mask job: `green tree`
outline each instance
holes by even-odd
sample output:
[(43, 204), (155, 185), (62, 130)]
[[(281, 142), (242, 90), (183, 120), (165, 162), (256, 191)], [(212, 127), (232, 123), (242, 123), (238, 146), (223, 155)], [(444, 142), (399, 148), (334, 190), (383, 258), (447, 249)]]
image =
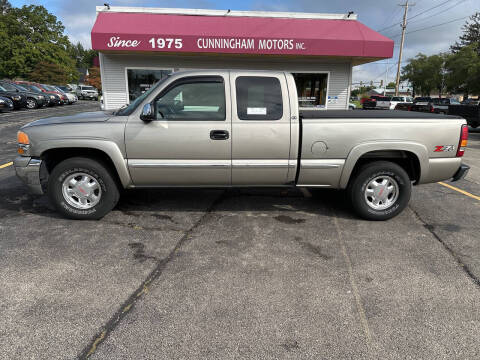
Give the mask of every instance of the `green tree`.
[(72, 44), (69, 49), (69, 53), (71, 57), (75, 60), (77, 68), (89, 68), (93, 66), (93, 61), (94, 57), (98, 56), (98, 51), (90, 49), (85, 49), (79, 41), (77, 44)]
[(0, 16), (3, 15), (4, 15), (11, 9), (11, 5), (8, 0), (0, 0)]
[(69, 80), (69, 74), (60, 66), (58, 64), (45, 62), (39, 62), (35, 67), (28, 77), (31, 80), (40, 83), (44, 83), (57, 85), (66, 84)]
[(7, 10), (2, 12), (0, 16), (0, 77), (7, 77), (11, 78), (18, 77), (27, 78), (39, 62), (43, 62), (56, 64), (63, 69), (64, 73), (68, 74), (68, 81), (78, 80), (78, 73), (75, 66), (75, 62), (71, 57), (68, 51), (71, 45), (67, 37), (63, 34), (64, 30), (62, 23), (42, 6), (31, 5), (20, 8), (15, 8), (4, 5)]
[(368, 92), (376, 87), (372, 86), (362, 86), (357, 89), (353, 90), (352, 89), (351, 96), (357, 96), (368, 93)]
[(419, 93), (423, 95), (429, 95), (433, 90), (437, 90), (440, 95), (445, 91), (445, 79), (446, 73), (445, 64), (447, 56), (446, 54), (441, 54), (429, 56), (420, 53), (414, 58), (409, 60), (408, 64), (402, 68), (402, 81), (408, 80), (412, 85), (415, 93)]
[(474, 45), (476, 51), (480, 54), (480, 12), (476, 12), (475, 14), (470, 17), (462, 27), (463, 33), (460, 37), (459, 41), (455, 42), (455, 44), (451, 46), (452, 53), (457, 53), (463, 48), (467, 46)]
[(446, 60), (446, 85), (448, 90), (454, 92), (462, 92), (467, 98), (469, 94), (480, 94), (480, 54), (478, 53), (479, 43), (473, 43), (460, 49), (459, 51), (448, 56)]
[(394, 82), (389, 82), (386, 87), (387, 88), (394, 88), (396, 87), (396, 83)]

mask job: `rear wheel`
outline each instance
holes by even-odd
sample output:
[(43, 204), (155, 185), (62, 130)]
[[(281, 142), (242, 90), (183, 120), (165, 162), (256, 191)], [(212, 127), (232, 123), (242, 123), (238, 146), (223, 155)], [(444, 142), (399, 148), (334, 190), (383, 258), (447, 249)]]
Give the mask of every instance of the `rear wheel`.
[(55, 167), (49, 177), (48, 186), (48, 194), (51, 201), (55, 206), (57, 210), (67, 217), (74, 219), (100, 219), (113, 209), (119, 199), (119, 189), (107, 166), (90, 158), (85, 158), (77, 157), (64, 160)]
[(402, 212), (409, 202), (411, 194), (411, 182), (409, 177), (405, 170), (397, 164), (386, 161), (377, 161), (365, 165), (354, 175), (355, 177), (350, 184), (348, 190), (353, 207), (357, 214), (363, 218), (369, 220), (386, 220), (394, 217)]
[(33, 98), (27, 98), (26, 107), (29, 109), (34, 109), (38, 107), (38, 105), (37, 101)]

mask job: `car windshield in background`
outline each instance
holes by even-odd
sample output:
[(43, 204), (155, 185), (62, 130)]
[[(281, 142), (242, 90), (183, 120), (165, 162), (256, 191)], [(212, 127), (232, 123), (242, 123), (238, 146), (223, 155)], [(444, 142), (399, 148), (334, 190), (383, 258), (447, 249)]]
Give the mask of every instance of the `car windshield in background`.
[(12, 85), (21, 91), (27, 92), (30, 91), (26, 88), (17, 84), (12, 84)]
[(7, 91), (7, 90), (0, 85), (0, 91)]
[(42, 90), (36, 86), (35, 85), (31, 85), (27, 84), (28, 85), (24, 85), (26, 86), (30, 89), (36, 92), (42, 92)]
[(392, 101), (399, 101), (403, 102), (404, 100), (404, 98), (400, 97), (392, 97)]
[(171, 77), (167, 76), (160, 80), (144, 93), (138, 97), (131, 103), (128, 106), (127, 104), (123, 107), (117, 110), (114, 114), (120, 116), (127, 116), (131, 114), (137, 107), (147, 96), (158, 88), (160, 84), (164, 83), (164, 82)]
[(92, 86), (82, 86), (81, 90), (94, 90), (96, 89)]
[(53, 87), (48, 85), (42, 84), (42, 85), (46, 90), (51, 91), (59, 91)]
[(12, 85), (8, 83), (2, 82), (1, 84), (3, 88), (4, 88), (8, 91), (17, 91), (17, 88), (16, 88)]
[(59, 89), (65, 92), (71, 91), (70, 90), (68, 87), (64, 86), (58, 86)]

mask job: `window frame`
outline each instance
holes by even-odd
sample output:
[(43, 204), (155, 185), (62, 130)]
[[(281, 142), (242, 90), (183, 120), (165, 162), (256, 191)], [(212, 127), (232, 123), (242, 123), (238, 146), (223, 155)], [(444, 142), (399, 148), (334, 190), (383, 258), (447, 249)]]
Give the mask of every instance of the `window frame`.
[[(323, 111), (328, 110), (329, 102), (330, 87), (330, 83), (331, 71), (304, 71), (300, 70), (290, 71), (286, 70), (286, 72), (291, 73), (293, 77), (295, 73), (296, 74), (326, 74), (327, 76), (327, 88), (325, 97), (326, 101), (325, 106), (324, 108), (306, 107), (300, 107), (300, 102), (298, 102), (298, 107), (299, 111), (306, 110), (310, 110)], [(347, 102), (349, 102), (349, 98), (348, 97)], [(333, 101), (332, 104), (334, 104)], [(298, 93), (297, 96), (298, 98)]]
[[(244, 121), (278, 121), (283, 119), (285, 114), (285, 110), (284, 97), (286, 94), (282, 88), (282, 81), (278, 77), (274, 76), (269, 76), (261, 74), (255, 75), (248, 75), (240, 74), (234, 78), (234, 82), (231, 86), (235, 88), (235, 106), (236, 104), (235, 114), (237, 119), (243, 122)], [(282, 108), (282, 112), (279, 118), (273, 119), (245, 119), (241, 118), (238, 111), (239, 111), (238, 93), (237, 88), (237, 81), (241, 78), (262, 78), (273, 79), (277, 81), (280, 89), (280, 93)], [(287, 89), (284, 90), (287, 91)]]
[[(155, 121), (171, 121), (176, 122), (180, 121), (197, 122), (204, 122), (213, 121), (217, 122), (226, 121), (228, 116), (227, 113), (227, 96), (226, 89), (227, 83), (225, 77), (221, 75), (191, 75), (193, 76), (184, 77), (177, 79), (173, 81), (169, 84), (156, 95), (152, 101), (154, 110), (155, 117)], [(179, 119), (157, 118), (157, 100), (174, 88), (180, 85), (186, 84), (190, 84), (192, 83), (219, 83), (223, 84), (225, 105), (225, 113), (223, 119), (191, 119), (187, 118), (183, 119)]]

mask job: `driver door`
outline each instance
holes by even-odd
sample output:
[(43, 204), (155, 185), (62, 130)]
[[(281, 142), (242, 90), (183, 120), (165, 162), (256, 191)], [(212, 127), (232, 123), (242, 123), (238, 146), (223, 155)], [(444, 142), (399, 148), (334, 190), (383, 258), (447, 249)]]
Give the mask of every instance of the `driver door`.
[(138, 115), (130, 117), (126, 126), (125, 139), (129, 170), (135, 186), (231, 186), (231, 117), (230, 102), (226, 100), (230, 91), (228, 72), (217, 72), (213, 75), (190, 76), (175, 79), (154, 98), (155, 120), (148, 122), (141, 121)]

